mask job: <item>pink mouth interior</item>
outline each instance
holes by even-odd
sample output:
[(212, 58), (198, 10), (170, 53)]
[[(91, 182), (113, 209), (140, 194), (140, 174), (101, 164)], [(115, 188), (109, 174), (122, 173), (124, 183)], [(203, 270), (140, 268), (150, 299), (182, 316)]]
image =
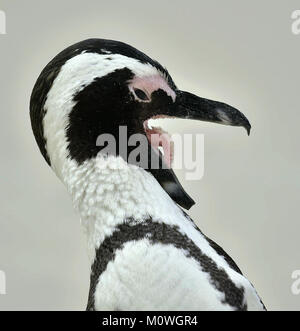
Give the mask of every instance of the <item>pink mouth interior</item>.
[[(174, 155), (174, 147), (173, 143), (169, 134), (161, 128), (159, 127), (149, 127), (149, 123), (147, 122), (150, 120), (146, 120), (145, 122), (144, 120), (144, 129), (149, 142), (150, 142), (151, 146), (157, 151), (162, 151), (164, 161), (169, 168), (171, 168), (172, 163)], [(169, 116), (155, 116), (150, 119), (166, 118)]]

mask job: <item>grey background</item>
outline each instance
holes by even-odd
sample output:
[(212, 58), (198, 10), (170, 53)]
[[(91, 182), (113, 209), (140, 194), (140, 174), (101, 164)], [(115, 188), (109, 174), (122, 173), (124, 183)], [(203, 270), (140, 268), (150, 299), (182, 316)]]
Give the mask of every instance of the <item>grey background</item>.
[(299, 1), (163, 1), (29, 1), (1, 1), (0, 8), (7, 13), (7, 35), (0, 35), (0, 100), (1, 110), (0, 133), (1, 169), (0, 269), (7, 273), (7, 296), (0, 295), (0, 309), (50, 310), (63, 309), (85, 309), (89, 283), (89, 263), (87, 259), (85, 237), (65, 189), (46, 164), (39, 153), (31, 131), (28, 106), (31, 90), (39, 73), (52, 57), (68, 45), (89, 37), (99, 37), (124, 41), (144, 51), (167, 67), (179, 87), (202, 96), (224, 101), (241, 109), (251, 121), (253, 129), (249, 138), (242, 129), (188, 121), (164, 121), (164, 128), (172, 132), (205, 133), (205, 175), (201, 181), (185, 182), (183, 171), (177, 171), (183, 185), (197, 203), (189, 213), (205, 233), (224, 247), (254, 284), (268, 309), (300, 309), (300, 296), (291, 294), (292, 272), (300, 268), (299, 225), (299, 120), (300, 37), (291, 33), (291, 12), (299, 7)]

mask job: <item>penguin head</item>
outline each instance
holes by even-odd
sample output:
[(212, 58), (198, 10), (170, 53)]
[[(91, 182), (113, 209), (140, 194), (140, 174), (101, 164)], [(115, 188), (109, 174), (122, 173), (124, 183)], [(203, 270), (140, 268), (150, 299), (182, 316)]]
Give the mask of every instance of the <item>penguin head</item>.
[[(30, 113), (33, 132), (41, 152), (47, 162), (60, 177), (65, 163), (70, 160), (79, 165), (97, 157), (103, 151), (104, 145), (99, 143), (99, 137), (114, 137), (116, 156), (122, 156), (128, 163), (137, 165), (150, 172), (173, 199), (173, 200), (188, 210), (194, 203), (181, 186), (171, 168), (172, 156), (171, 143), (166, 134), (160, 128), (151, 128), (148, 124), (149, 119), (165, 117), (200, 120), (235, 126), (243, 126), (249, 134), (251, 126), (246, 117), (238, 110), (226, 104), (202, 98), (187, 92), (179, 90), (166, 69), (157, 62), (138, 50), (122, 42), (100, 39), (89, 39), (70, 46), (60, 53), (44, 68), (35, 85), (31, 96)], [(146, 163), (129, 156), (133, 149), (132, 143), (127, 144), (125, 150), (121, 148), (124, 137), (119, 136), (125, 129), (127, 137), (138, 135), (145, 140), (147, 159)], [(159, 150), (159, 146), (162, 141), (168, 152), (164, 156)], [(159, 168), (153, 168), (153, 157), (158, 159)], [(151, 139), (155, 136), (164, 138), (157, 143), (157, 139)]]

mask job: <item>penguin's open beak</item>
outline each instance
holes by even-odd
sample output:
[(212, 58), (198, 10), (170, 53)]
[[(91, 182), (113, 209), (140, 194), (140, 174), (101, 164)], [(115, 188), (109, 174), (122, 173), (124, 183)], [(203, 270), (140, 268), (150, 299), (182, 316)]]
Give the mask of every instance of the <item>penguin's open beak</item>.
[[(175, 101), (171, 101), (169, 97), (166, 106), (155, 110), (154, 116), (149, 118), (162, 118), (166, 117), (188, 119), (198, 120), (217, 123), (227, 125), (244, 127), (249, 135), (250, 133), (251, 126), (247, 118), (238, 110), (224, 103), (219, 102), (202, 98), (188, 92), (181, 91), (177, 91)], [(159, 169), (151, 169), (150, 158), (148, 160), (148, 169), (172, 199), (182, 207), (188, 209), (194, 205), (194, 201), (185, 191), (179, 182), (174, 172), (171, 167), (172, 158), (166, 158), (166, 155), (163, 156), (151, 142), (151, 137), (153, 133), (162, 137), (164, 133), (164, 141), (168, 151), (172, 150), (172, 145), (171, 140), (165, 137), (166, 133), (159, 128), (152, 127), (148, 128), (148, 119), (144, 123), (145, 131), (151, 147), (151, 151), (155, 150), (158, 152), (151, 154), (159, 158), (161, 163), (168, 165)]]
[(172, 112), (172, 116), (180, 118), (199, 120), (204, 121), (217, 123), (227, 125), (236, 126), (240, 126), (244, 127), (249, 135), (250, 133), (251, 126), (248, 120), (243, 113), (232, 107), (224, 103), (219, 102), (199, 97), (191, 93), (182, 91), (178, 91), (175, 103), (173, 105), (170, 110)]

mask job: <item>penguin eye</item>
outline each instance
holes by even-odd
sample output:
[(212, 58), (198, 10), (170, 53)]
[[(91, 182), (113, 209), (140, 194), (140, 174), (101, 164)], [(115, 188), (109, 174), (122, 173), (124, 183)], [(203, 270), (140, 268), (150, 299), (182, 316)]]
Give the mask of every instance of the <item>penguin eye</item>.
[(144, 101), (148, 101), (149, 99), (145, 92), (140, 89), (134, 89), (134, 91), (136, 95), (139, 99)]

